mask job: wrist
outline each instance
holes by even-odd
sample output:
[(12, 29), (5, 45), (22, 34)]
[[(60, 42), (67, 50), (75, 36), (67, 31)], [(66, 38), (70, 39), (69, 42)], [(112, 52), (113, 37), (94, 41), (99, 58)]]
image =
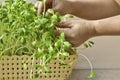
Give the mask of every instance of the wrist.
[(86, 23), (86, 27), (87, 27), (89, 31), (90, 37), (95, 37), (99, 35), (97, 33), (96, 30), (97, 21), (87, 21)]
[(103, 24), (102, 25), (100, 20), (96, 20), (92, 22), (94, 23), (93, 24), (95, 32), (95, 36), (102, 36), (106, 34), (105, 28), (104, 30), (103, 27), (104, 29)]

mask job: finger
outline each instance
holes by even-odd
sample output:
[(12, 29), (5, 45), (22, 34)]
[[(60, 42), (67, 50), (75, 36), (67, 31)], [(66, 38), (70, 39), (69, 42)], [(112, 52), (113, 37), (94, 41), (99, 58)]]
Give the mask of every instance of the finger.
[(43, 4), (44, 3), (40, 2), (38, 4), (38, 14), (42, 13), (43, 9)]
[(73, 39), (72, 37), (71, 39), (71, 35), (69, 30), (67, 29), (62, 29), (60, 30), (55, 30), (54, 33), (55, 31), (55, 36), (60, 36), (61, 33), (64, 33), (65, 34), (65, 38), (67, 42), (68, 41), (73, 47), (78, 47), (78, 45)]
[(62, 33), (65, 33), (66, 31), (66, 30), (58, 28), (56, 28), (55, 33), (56, 36), (58, 36)]
[(54, 31), (56, 36), (58, 36), (62, 33), (66, 34), (65, 35), (66, 40), (68, 38), (70, 38), (71, 34), (70, 36), (71, 32), (69, 31), (72, 31), (68, 28), (60, 29), (62, 28), (58, 29)]
[(47, 0), (46, 3), (46, 9), (52, 8), (53, 0)]
[(69, 22), (60, 22), (62, 23), (57, 23), (56, 26), (60, 28), (71, 28), (72, 27)]

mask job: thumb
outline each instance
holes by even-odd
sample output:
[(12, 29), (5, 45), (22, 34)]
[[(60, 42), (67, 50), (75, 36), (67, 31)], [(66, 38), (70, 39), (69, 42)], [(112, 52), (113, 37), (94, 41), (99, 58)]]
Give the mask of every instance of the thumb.
[(69, 22), (59, 22), (61, 23), (57, 23), (56, 26), (60, 28), (71, 28), (72, 27)]
[(36, 8), (37, 6), (38, 10), (38, 14), (42, 13), (43, 7), (43, 3), (39, 1), (37, 1), (35, 5)]

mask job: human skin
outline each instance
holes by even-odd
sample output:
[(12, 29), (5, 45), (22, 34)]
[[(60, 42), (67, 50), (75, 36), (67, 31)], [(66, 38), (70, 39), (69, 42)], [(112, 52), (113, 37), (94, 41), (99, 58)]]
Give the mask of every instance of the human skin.
[(73, 4), (71, 8), (72, 8), (73, 11), (71, 12), (72, 14), (81, 18), (93, 20), (104, 18), (110, 17), (113, 16), (120, 14), (120, 9), (119, 5), (114, 1), (116, 0), (70, 0), (72, 1), (71, 4)]
[[(57, 27), (62, 28), (59, 30), (55, 32), (59, 34), (61, 33), (65, 33), (66, 40), (70, 42), (74, 47), (78, 47), (79, 46), (83, 43), (90, 38), (98, 36), (113, 35), (120, 35), (120, 8), (118, 4), (113, 0), (56, 0), (57, 2), (58, 3), (51, 6), (55, 11), (59, 12), (64, 15), (65, 14), (70, 13), (74, 15), (85, 19), (89, 19), (90, 20), (85, 20), (81, 21), (80, 19), (76, 20), (67, 21), (67, 22), (58, 23), (57, 26)], [(42, 9), (44, 7), (40, 7), (42, 11)], [(72, 4), (72, 8), (71, 6)]]
[[(120, 14), (120, 6), (114, 1), (116, 0), (47, 0), (47, 4), (46, 2), (47, 8), (52, 8), (56, 11), (64, 15), (64, 14), (68, 14), (69, 13), (81, 18), (93, 20), (104, 18), (110, 17), (113, 16)], [(37, 2), (36, 6), (40, 7), (39, 8), (38, 12), (41, 13), (43, 8), (43, 4), (41, 2)]]
[(84, 20), (82, 21), (78, 19), (79, 20), (73, 20), (66, 22), (58, 23), (57, 26), (61, 28), (58, 32), (57, 30), (57, 33), (61, 33), (64, 32), (66, 36), (66, 38), (74, 47), (78, 47), (79, 46), (83, 43), (90, 38), (98, 36), (104, 36), (113, 35), (111, 36), (115, 35), (113, 36), (118, 35), (120, 35), (120, 15), (118, 15), (116, 16), (107, 18), (98, 20), (91, 20), (93, 21)]

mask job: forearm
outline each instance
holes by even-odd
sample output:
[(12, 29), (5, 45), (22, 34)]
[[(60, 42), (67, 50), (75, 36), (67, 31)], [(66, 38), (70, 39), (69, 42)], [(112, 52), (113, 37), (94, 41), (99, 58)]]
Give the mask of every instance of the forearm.
[(95, 28), (95, 32), (96, 34), (94, 35), (98, 36), (111, 35), (120, 35), (120, 15), (119, 15), (117, 16), (116, 16), (104, 19), (101, 20), (93, 21), (95, 27), (93, 28)]
[(67, 1), (71, 1), (72, 5), (71, 3), (71, 7), (70, 10), (72, 7), (73, 12), (72, 10), (72, 14), (73, 14), (79, 17), (87, 19), (99, 19), (113, 16), (119, 14), (120, 14), (120, 8), (114, 0), (69, 0)]

